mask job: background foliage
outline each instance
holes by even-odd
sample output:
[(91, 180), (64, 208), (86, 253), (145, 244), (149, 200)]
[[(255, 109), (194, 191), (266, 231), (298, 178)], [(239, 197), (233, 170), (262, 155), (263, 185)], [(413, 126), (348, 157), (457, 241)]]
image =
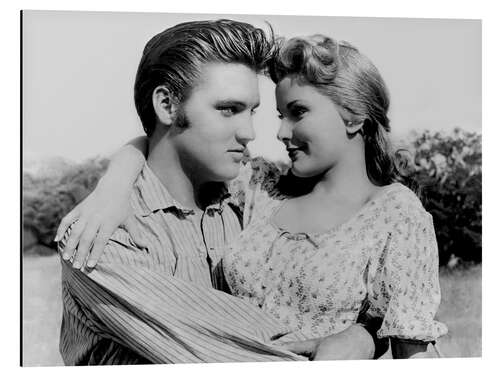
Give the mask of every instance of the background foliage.
[[(421, 196), (424, 206), (433, 216), (440, 254), (440, 264), (453, 267), (459, 263), (479, 263), (482, 259), (482, 169), (481, 135), (456, 128), (452, 133), (426, 132), (412, 134), (404, 147), (409, 150), (411, 157), (410, 168), (421, 189)], [(54, 249), (56, 245), (52, 242), (60, 219), (75, 205), (90, 193), (107, 167), (108, 159), (94, 158), (78, 165), (61, 163), (36, 173), (26, 170), (23, 175), (23, 225), (24, 251), (28, 251), (38, 244)]]
[(66, 213), (91, 192), (106, 169), (109, 161), (101, 158), (95, 158), (76, 165), (65, 163), (59, 163), (44, 169), (36, 173), (27, 171), (23, 172), (23, 250), (27, 251), (38, 244), (50, 248), (57, 249), (53, 241), (59, 222)]
[(414, 134), (410, 144), (411, 150), (414, 156), (414, 167), (415, 177), (421, 188), (423, 205), (432, 214), (440, 253), (440, 264), (456, 265), (458, 261), (479, 263), (482, 259), (482, 164), (481, 135), (475, 133), (467, 132), (457, 128), (451, 134), (433, 133), (426, 131), (420, 134)]

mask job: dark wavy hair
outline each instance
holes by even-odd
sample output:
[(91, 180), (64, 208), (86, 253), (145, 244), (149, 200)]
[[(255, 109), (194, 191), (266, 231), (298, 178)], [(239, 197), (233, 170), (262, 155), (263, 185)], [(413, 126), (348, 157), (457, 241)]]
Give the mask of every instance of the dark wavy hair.
[[(313, 35), (309, 37), (298, 37), (287, 40), (277, 39), (273, 57), (269, 65), (269, 75), (276, 84), (286, 77), (290, 76), (313, 86), (323, 94), (330, 98), (333, 102), (352, 114), (354, 121), (363, 121), (363, 127), (361, 133), (364, 139), (365, 151), (365, 159), (368, 176), (373, 183), (379, 186), (384, 186), (396, 181), (401, 181), (411, 185), (407, 180), (407, 176), (401, 167), (405, 163), (401, 152), (394, 152), (388, 136), (390, 129), (389, 119), (387, 115), (390, 101), (387, 88), (378, 70), (370, 60), (349, 43), (344, 41), (336, 41), (324, 35)], [(303, 186), (308, 186), (307, 182), (302, 182)]]
[(231, 20), (222, 19), (220, 20), (197, 21), (182, 23), (168, 29), (156, 35), (146, 44), (136, 75), (134, 90), (135, 105), (144, 129), (148, 137), (153, 134), (156, 122), (156, 115), (152, 102), (152, 94), (157, 86), (165, 85), (180, 104), (189, 98), (190, 91), (195, 85), (199, 77), (202, 65), (211, 62), (234, 63), (242, 63), (258, 73), (267, 67), (268, 61), (271, 57), (274, 43), (274, 34), (270, 25), (270, 35), (267, 35), (264, 31), (249, 24)]

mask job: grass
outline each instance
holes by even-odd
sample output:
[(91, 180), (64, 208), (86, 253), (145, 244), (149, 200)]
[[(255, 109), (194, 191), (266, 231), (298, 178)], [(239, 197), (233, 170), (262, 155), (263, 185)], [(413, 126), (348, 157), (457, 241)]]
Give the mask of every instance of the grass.
[(61, 273), (58, 255), (53, 256), (25, 256), (23, 260), (23, 366), (51, 366), (64, 365), (58, 349), (60, 326), (62, 314), (60, 277)]
[(451, 271), (445, 270), (441, 271), (440, 280), (442, 295), (442, 299), (440, 308), (437, 315), (437, 319), (443, 322), (448, 326), (449, 334), (440, 339), (439, 344), (444, 356), (449, 357), (480, 357), (482, 352), (482, 285), (481, 280), (482, 270), (480, 265), (464, 269), (459, 269)]
[[(54, 366), (63, 365), (58, 349), (59, 333), (62, 310), (60, 292), (60, 264), (57, 256), (25, 256), (23, 268), (23, 365), (28, 366)], [(449, 334), (440, 340), (440, 349), (445, 357), (476, 357), (481, 356), (481, 336), (482, 332), (481, 317), (481, 265), (465, 269), (460, 269), (452, 271), (444, 270), (441, 273), (442, 302), (437, 318), (448, 325)]]

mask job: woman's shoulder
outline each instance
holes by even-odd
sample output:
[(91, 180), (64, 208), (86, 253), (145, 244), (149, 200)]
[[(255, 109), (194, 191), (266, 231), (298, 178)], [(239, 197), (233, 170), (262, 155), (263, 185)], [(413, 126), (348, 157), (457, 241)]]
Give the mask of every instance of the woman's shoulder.
[(403, 217), (416, 219), (417, 218), (426, 218), (430, 215), (425, 209), (420, 199), (415, 192), (408, 187), (401, 183), (397, 182), (383, 188), (382, 206), (384, 211), (390, 216), (396, 216), (400, 218)]
[(248, 160), (241, 168), (238, 177), (229, 184), (230, 191), (241, 190), (255, 190), (256, 188), (270, 192), (276, 190), (277, 185), (282, 175), (280, 170), (276, 164), (261, 157), (257, 157)]
[(241, 168), (237, 178), (231, 181), (228, 185), (228, 192), (231, 194), (233, 202), (243, 209), (245, 205), (259, 197), (259, 198), (266, 197), (271, 200), (280, 199), (280, 192), (278, 186), (279, 181), (282, 176), (281, 171), (276, 164), (261, 157), (249, 159)]
[(274, 188), (277, 183), (282, 175), (281, 171), (276, 164), (262, 157), (257, 157), (251, 159), (247, 164), (251, 170), (251, 177), (250, 184), (258, 184), (265, 185), (269, 188)]

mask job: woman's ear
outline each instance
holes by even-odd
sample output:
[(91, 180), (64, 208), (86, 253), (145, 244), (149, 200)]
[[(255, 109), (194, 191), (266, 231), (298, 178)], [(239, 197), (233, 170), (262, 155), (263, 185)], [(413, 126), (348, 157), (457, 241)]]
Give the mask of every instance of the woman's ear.
[(363, 136), (363, 125), (365, 124), (365, 120), (360, 120), (356, 121), (350, 121), (346, 122), (346, 131), (348, 135), (348, 136), (352, 137), (359, 133)]
[(173, 124), (176, 117), (177, 105), (175, 98), (170, 91), (166, 86), (157, 86), (153, 92), (152, 97), (153, 106), (157, 117), (160, 123), (166, 126), (169, 126)]

